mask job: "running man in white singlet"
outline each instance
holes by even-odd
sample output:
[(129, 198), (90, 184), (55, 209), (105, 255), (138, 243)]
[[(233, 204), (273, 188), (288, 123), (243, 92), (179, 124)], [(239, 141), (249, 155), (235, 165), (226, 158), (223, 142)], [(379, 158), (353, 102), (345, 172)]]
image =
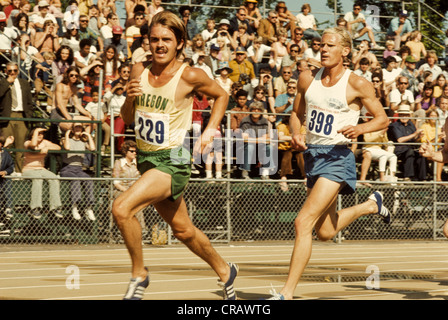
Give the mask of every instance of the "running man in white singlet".
[[(380, 214), (386, 223), (390, 223), (390, 214), (386, 207), (382, 205), (383, 197), (381, 193), (375, 191), (367, 201), (352, 207), (336, 211), (338, 193), (354, 193), (356, 181), (356, 168), (354, 156), (347, 145), (361, 134), (386, 128), (389, 122), (381, 104), (376, 97), (372, 84), (343, 67), (343, 59), (351, 52), (351, 38), (344, 28), (332, 28), (324, 31), (321, 44), (321, 61), (323, 69), (302, 72), (299, 78), (297, 92), (290, 120), (293, 148), (304, 151), (307, 180), (307, 198), (295, 221), (295, 233), (296, 237), (291, 259), (287, 281), (279, 293), (271, 292), (273, 300), (285, 300), (293, 299), (295, 290), (311, 255), (312, 247), (312, 232), (314, 227), (320, 240), (330, 240), (342, 229), (361, 216), (369, 214)], [(375, 117), (370, 121), (358, 124), (360, 110), (363, 105)], [(306, 126), (306, 146), (304, 136), (300, 132), (301, 126)]]
[(142, 248), (141, 227), (135, 214), (149, 205), (153, 205), (162, 218), (171, 226), (174, 235), (194, 253), (208, 263), (219, 277), (218, 283), (223, 289), (225, 299), (237, 299), (232, 285), (238, 272), (238, 266), (225, 261), (212, 246), (205, 234), (195, 227), (190, 219), (182, 193), (190, 177), (191, 161), (190, 153), (182, 148), (186, 133), (192, 122), (193, 93), (197, 91), (214, 98), (215, 102), (209, 124), (193, 148), (196, 153), (200, 153), (210, 145), (227, 106), (229, 96), (216, 82), (212, 80), (200, 69), (190, 67), (178, 60), (186, 42), (186, 29), (183, 21), (170, 11), (163, 11), (153, 17), (149, 30), (150, 49), (154, 58), (151, 64), (137, 63), (132, 69), (126, 99), (121, 111), (122, 119), (129, 125), (134, 122), (138, 151), (138, 167), (142, 175), (133, 185), (116, 199), (113, 204), (112, 213), (124, 239), (132, 261), (132, 277), (124, 300), (142, 300), (145, 288), (149, 286), (149, 272), (144, 264)]

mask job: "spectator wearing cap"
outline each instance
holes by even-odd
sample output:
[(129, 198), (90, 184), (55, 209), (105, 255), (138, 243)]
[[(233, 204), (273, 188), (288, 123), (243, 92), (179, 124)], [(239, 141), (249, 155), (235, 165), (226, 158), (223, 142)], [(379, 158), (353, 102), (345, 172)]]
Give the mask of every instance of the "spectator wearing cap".
[(100, 29), (100, 33), (102, 38), (103, 38), (104, 42), (106, 42), (106, 40), (111, 39), (113, 36), (113, 30), (112, 30), (114, 26), (120, 26), (118, 15), (114, 13), (110, 13), (107, 17), (107, 24), (103, 25)]
[(36, 31), (43, 30), (45, 21), (50, 20), (54, 23), (56, 30), (58, 29), (58, 24), (56, 19), (54, 15), (50, 13), (49, 14), (49, 10), (50, 4), (45, 0), (41, 0), (38, 4), (38, 9), (39, 9), (38, 13), (31, 16), (30, 20), (34, 25), (36, 29)]
[(423, 132), (421, 129), (416, 129), (414, 123), (409, 118), (413, 115), (410, 106), (406, 104), (401, 104), (397, 111), (399, 119), (390, 125), (388, 131), (388, 135), (393, 142), (400, 143), (395, 145), (394, 152), (398, 159), (402, 161), (403, 165), (403, 170), (402, 170), (405, 180), (413, 180), (424, 181), (426, 178), (426, 159), (420, 155), (416, 146), (410, 144), (420, 141), (420, 138)]
[(181, 17), (181, 18), (185, 25), (187, 30), (187, 37), (188, 41), (193, 39), (195, 35), (199, 33), (199, 30), (195, 21), (191, 19), (191, 15), (193, 11), (193, 9), (189, 6), (181, 6), (179, 9), (179, 13)]
[(219, 45), (213, 44), (210, 46), (209, 55), (206, 55), (204, 59), (204, 63), (210, 68), (213, 74), (215, 74), (218, 68), (218, 66), (220, 61), (219, 57), (220, 49)]
[(247, 11), (247, 18), (253, 30), (257, 30), (260, 24), (260, 22), (262, 18), (260, 11), (257, 6), (258, 2), (257, 0), (245, 0), (244, 5)]
[(405, 68), (401, 71), (400, 76), (403, 76), (407, 78), (409, 82), (409, 85), (408, 90), (410, 90), (414, 95), (415, 96), (418, 94), (419, 90), (418, 85), (419, 87), (419, 82), (418, 77), (419, 73), (417, 69), (416, 70), (416, 65), (417, 61), (415, 59), (412, 55), (408, 55), (405, 60)]
[(277, 32), (280, 27), (279, 21), (278, 18), (278, 14), (275, 10), (271, 10), (268, 14), (268, 17), (260, 21), (260, 25), (257, 30), (258, 35), (263, 38), (263, 44), (271, 46), (274, 42), (278, 41), (277, 40)]
[(118, 55), (120, 60), (123, 62), (127, 59), (128, 55), (128, 49), (127, 42), (123, 37), (122, 39), (123, 32), (123, 28), (119, 25), (114, 25), (112, 28), (112, 38), (106, 39), (104, 43), (105, 47), (109, 47), (111, 45), (115, 46)]
[(238, 47), (235, 51), (235, 58), (229, 62), (229, 67), (234, 71), (228, 77), (234, 82), (239, 82), (243, 85), (243, 89), (247, 91), (251, 90), (251, 81), (256, 78), (254, 69), (253, 65), (247, 58), (247, 53), (245, 47)]
[(207, 66), (204, 62), (205, 57), (205, 53), (199, 53), (197, 60), (197, 62), (193, 66), (202, 70), (208, 75), (211, 80), (215, 79), (215, 77), (212, 72), (209, 66)]
[[(0, 11), (0, 53), (5, 54), (9, 57), (11, 55), (11, 51), (12, 41), (13, 40), (17, 39), (18, 35), (18, 33), (16, 32), (11, 28), (6, 27), (7, 23), (7, 19), (5, 13)], [(0, 55), (0, 63), (4, 64), (8, 61), (3, 55)]]
[(408, 18), (408, 10), (401, 10), (398, 17), (393, 18), (390, 23), (387, 32), (387, 38), (394, 41), (394, 49), (399, 50), (402, 42), (405, 43), (413, 29), (410, 21)]
[(221, 61), (223, 62), (219, 62), (219, 66), (215, 73), (217, 76), (215, 80), (229, 95), (230, 97), (231, 93), (231, 89), (233, 84), (233, 82), (229, 77), (228, 79), (228, 75), (232, 73), (234, 71), (229, 67), (229, 63), (226, 61)]
[(210, 45), (214, 45), (213, 44), (217, 45), (222, 49), (220, 42), (223, 42), (225, 47), (229, 47), (235, 50), (238, 46), (237, 42), (235, 41), (229, 32), (230, 27), (230, 23), (228, 19), (221, 19), (218, 25), (218, 27), (217, 31), (214, 36), (210, 41)]

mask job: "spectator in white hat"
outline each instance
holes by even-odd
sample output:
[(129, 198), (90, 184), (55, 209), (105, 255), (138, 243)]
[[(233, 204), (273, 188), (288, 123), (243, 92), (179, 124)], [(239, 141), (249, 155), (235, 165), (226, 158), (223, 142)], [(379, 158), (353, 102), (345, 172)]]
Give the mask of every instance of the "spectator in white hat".
[(49, 12), (49, 10), (50, 4), (45, 0), (40, 0), (38, 4), (39, 12), (36, 14), (32, 15), (30, 19), (32, 23), (34, 23), (35, 28), (39, 31), (38, 29), (43, 29), (45, 21), (50, 20), (54, 23), (56, 29), (57, 31), (58, 27), (57, 21), (54, 15)]

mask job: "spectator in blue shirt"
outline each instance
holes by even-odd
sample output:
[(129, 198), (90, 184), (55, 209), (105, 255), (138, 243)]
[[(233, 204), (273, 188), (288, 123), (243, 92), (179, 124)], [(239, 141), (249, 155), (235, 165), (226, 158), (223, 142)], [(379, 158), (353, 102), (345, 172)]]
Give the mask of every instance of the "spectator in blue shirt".
[(402, 10), (399, 15), (399, 17), (396, 17), (391, 20), (387, 33), (387, 37), (395, 42), (394, 50), (399, 50), (401, 42), (405, 43), (408, 37), (413, 30), (410, 20), (407, 19), (408, 15), (408, 10)]
[(192, 8), (188, 6), (181, 6), (179, 10), (180, 15), (182, 20), (186, 26), (187, 32), (188, 40), (192, 40), (193, 39), (195, 35), (199, 33), (199, 30), (195, 21), (191, 19), (190, 20), (192, 9)]
[(286, 93), (278, 95), (275, 99), (275, 111), (277, 114), (277, 120), (276, 124), (278, 125), (282, 120), (283, 118), (284, 117), (278, 114), (288, 114), (292, 111), (293, 107), (293, 102), (296, 94), (297, 88), (297, 82), (294, 80), (290, 80), (287, 84), (287, 89)]

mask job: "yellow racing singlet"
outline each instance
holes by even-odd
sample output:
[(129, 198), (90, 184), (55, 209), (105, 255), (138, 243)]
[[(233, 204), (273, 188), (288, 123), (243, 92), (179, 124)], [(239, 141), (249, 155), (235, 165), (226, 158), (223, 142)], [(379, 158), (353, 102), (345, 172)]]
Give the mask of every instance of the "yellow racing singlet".
[(137, 146), (139, 150), (147, 152), (170, 149), (177, 147), (183, 144), (186, 133), (190, 128), (192, 123), (192, 118), (193, 98), (187, 98), (176, 108), (175, 96), (177, 87), (184, 70), (188, 64), (183, 64), (170, 81), (163, 86), (156, 88), (151, 86), (148, 80), (148, 76), (150, 65), (143, 71), (141, 77), (142, 95), (135, 98), (135, 129)]

